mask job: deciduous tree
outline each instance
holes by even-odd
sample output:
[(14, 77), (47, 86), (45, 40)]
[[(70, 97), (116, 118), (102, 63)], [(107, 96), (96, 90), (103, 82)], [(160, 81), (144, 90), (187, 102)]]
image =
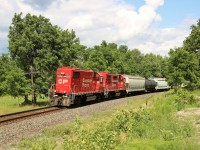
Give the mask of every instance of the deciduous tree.
[[(51, 83), (55, 82), (55, 73), (56, 69), (60, 66), (67, 65), (71, 65), (78, 66), (81, 62), (81, 54), (85, 47), (80, 44), (79, 40), (76, 36), (74, 31), (63, 30), (57, 26), (52, 25), (49, 19), (42, 16), (41, 15), (37, 16), (29, 14), (25, 15), (25, 17), (22, 16), (22, 13), (18, 14), (15, 14), (12, 21), (9, 32), (9, 49), (11, 57), (15, 60), (21, 69), (28, 73), (31, 66), (33, 67), (36, 72), (38, 72), (34, 79), (36, 89), (38, 93), (47, 93)], [(36, 99), (32, 99), (33, 103), (36, 103)]]
[(10, 55), (3, 54), (0, 58), (0, 95), (7, 95), (7, 94), (12, 96), (15, 97), (23, 96), (27, 95), (30, 89), (30, 83), (26, 78), (24, 73), (22, 69), (21, 69), (17, 66), (15, 61), (12, 60), (9, 56)]

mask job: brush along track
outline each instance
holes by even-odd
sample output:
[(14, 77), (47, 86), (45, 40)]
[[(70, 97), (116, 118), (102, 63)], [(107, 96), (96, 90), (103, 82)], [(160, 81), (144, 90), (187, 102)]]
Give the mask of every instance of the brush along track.
[(10, 124), (14, 122), (20, 121), (25, 119), (30, 118), (41, 115), (43, 115), (54, 112), (62, 110), (62, 108), (61, 107), (57, 107), (53, 106), (51, 107), (47, 107), (41, 108), (30, 110), (19, 112), (9, 114), (1, 115), (0, 116), (0, 126), (7, 125), (5, 124)]

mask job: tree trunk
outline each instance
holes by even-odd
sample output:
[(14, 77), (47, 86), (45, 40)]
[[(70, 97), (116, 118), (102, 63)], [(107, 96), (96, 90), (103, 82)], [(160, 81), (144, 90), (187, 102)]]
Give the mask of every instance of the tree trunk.
[(26, 103), (27, 105), (28, 101), (28, 95), (24, 95), (24, 103)]
[(35, 91), (33, 91), (32, 100), (32, 104), (35, 105), (36, 103), (36, 98)]

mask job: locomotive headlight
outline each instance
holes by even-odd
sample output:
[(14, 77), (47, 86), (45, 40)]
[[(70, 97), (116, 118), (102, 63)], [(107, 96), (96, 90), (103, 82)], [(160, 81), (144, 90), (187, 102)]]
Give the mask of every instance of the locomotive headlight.
[(66, 93), (66, 91), (63, 92)]
[(56, 92), (56, 90), (53, 91)]

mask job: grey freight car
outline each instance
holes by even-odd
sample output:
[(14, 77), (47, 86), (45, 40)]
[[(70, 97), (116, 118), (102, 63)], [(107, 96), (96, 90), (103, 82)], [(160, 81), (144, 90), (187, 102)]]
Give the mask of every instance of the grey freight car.
[(166, 78), (152, 78), (157, 84), (155, 88), (155, 90), (169, 90), (170, 88), (168, 85), (167, 80), (166, 82)]
[(135, 92), (140, 92), (145, 91), (145, 78), (136, 76), (127, 75), (123, 75), (126, 79), (127, 94), (133, 94)]

